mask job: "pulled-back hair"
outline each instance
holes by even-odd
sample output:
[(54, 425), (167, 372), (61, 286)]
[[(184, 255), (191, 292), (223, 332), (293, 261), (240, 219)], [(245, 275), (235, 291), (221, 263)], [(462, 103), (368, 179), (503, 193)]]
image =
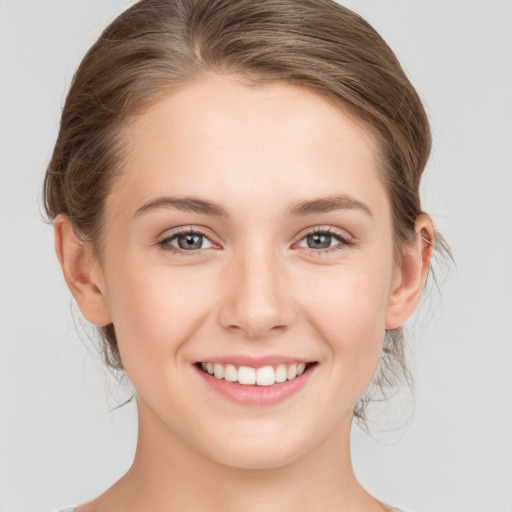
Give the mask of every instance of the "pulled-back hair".
[[(132, 120), (160, 99), (209, 73), (237, 75), (252, 85), (280, 82), (307, 88), (360, 119), (369, 127), (377, 142), (381, 172), (391, 204), (396, 256), (400, 258), (400, 249), (415, 238), (415, 221), (422, 212), (419, 193), (420, 179), (430, 153), (431, 137), (428, 120), (420, 99), (392, 51), (376, 31), (360, 16), (331, 0), (141, 0), (123, 13), (107, 28), (85, 56), (74, 76), (63, 110), (59, 134), (45, 179), (44, 198), (47, 215), (52, 218), (61, 213), (68, 215), (77, 235), (93, 246), (96, 256), (101, 260), (102, 232), (105, 200), (117, 175), (122, 172), (127, 128)], [(409, 378), (404, 358), (404, 344), (402, 328), (387, 332), (381, 364), (373, 383), (383, 390)], [(113, 368), (122, 370), (114, 325), (100, 326), (105, 360)], [(357, 418), (364, 418), (365, 398), (356, 405), (354, 413)]]

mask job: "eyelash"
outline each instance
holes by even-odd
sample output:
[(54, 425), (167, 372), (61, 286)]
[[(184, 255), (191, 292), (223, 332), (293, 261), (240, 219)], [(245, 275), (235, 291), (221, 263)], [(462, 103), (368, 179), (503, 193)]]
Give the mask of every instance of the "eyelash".
[(313, 230), (306, 233), (297, 241), (300, 242), (310, 236), (319, 235), (326, 235), (339, 241), (338, 244), (322, 249), (304, 248), (309, 251), (309, 255), (317, 257), (323, 256), (327, 254), (339, 251), (351, 247), (355, 245), (355, 241), (347, 236), (340, 233), (331, 228), (314, 228)]
[(174, 246), (170, 245), (171, 241), (178, 238), (179, 236), (188, 235), (199, 235), (209, 240), (210, 240), (207, 234), (198, 228), (185, 228), (179, 230), (159, 241), (157, 244), (162, 250), (172, 252), (172, 253), (186, 256), (195, 255), (201, 255), (201, 249), (195, 250), (184, 250)]
[[(339, 243), (332, 247), (322, 249), (304, 248), (309, 250), (309, 254), (316, 257), (341, 250), (355, 245), (355, 241), (350, 238), (339, 233), (331, 228), (316, 228), (306, 233), (295, 243), (299, 243), (309, 236), (320, 235), (326, 235), (338, 240)], [(185, 256), (201, 255), (204, 249), (190, 250), (184, 250), (174, 246), (170, 245), (170, 242), (176, 239), (180, 236), (187, 235), (198, 235), (204, 237), (213, 244), (207, 234), (198, 228), (184, 228), (168, 236), (157, 242), (157, 244), (162, 250)]]

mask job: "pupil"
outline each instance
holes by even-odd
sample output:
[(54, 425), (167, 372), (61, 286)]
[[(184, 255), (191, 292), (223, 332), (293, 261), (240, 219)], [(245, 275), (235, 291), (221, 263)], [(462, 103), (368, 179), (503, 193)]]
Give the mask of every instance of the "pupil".
[(178, 244), (181, 249), (200, 249), (202, 244), (202, 235), (192, 234), (181, 235), (178, 239)]
[(307, 239), (308, 245), (312, 248), (316, 248), (321, 249), (330, 247), (331, 243), (331, 235), (321, 234), (315, 233), (317, 234), (308, 235)]

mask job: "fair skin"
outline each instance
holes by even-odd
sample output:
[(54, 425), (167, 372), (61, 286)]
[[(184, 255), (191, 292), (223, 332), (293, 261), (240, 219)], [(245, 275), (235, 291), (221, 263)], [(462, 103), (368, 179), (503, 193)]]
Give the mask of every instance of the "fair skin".
[[(122, 479), (99, 498), (77, 508), (77, 512), (193, 511), (378, 511), (389, 509), (362, 489), (352, 470), (350, 451), (351, 410), (369, 384), (379, 362), (385, 331), (402, 325), (415, 309), (429, 265), (430, 249), (419, 236), (406, 248), (400, 265), (394, 257), (390, 204), (380, 176), (375, 142), (364, 125), (305, 89), (281, 84), (249, 88), (234, 77), (207, 76), (162, 100), (138, 117), (127, 133), (129, 144), (122, 172), (106, 202), (101, 262), (93, 257), (91, 247), (76, 238), (65, 215), (55, 218), (56, 247), (66, 280), (84, 316), (95, 325), (114, 323), (124, 367), (137, 392), (139, 435), (134, 465)], [(252, 367), (309, 363), (287, 393), (271, 391), (286, 385), (249, 386), (234, 382), (219, 391), (228, 381), (205, 374), (200, 362), (237, 363)], [(415, 230), (432, 238), (432, 225), (428, 216), (420, 216)], [(192, 198), (217, 204), (206, 210), (204, 203), (176, 203), (176, 199)], [(335, 204), (309, 203), (336, 196)], [(184, 227), (189, 237), (175, 233)], [(250, 395), (236, 394), (243, 387)]]

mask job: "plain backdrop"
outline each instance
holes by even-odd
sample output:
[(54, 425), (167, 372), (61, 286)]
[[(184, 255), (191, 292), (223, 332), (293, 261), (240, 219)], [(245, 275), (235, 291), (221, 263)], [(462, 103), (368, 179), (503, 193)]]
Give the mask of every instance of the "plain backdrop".
[[(416, 413), (406, 427), (389, 427), (387, 413), (376, 423), (376, 440), (354, 429), (354, 464), (358, 476), (371, 492), (385, 501), (415, 512), (510, 512), (512, 508), (512, 21), (511, 0), (353, 0), (344, 3), (366, 17), (392, 46), (424, 100), (433, 125), (434, 147), (423, 185), (424, 205), (451, 246), (457, 264), (441, 285), (441, 300), (435, 292), (410, 330), (416, 378)], [(79, 322), (53, 253), (52, 228), (43, 222), (40, 189), (57, 131), (60, 111), (73, 72), (87, 48), (111, 19), (132, 2), (125, 0), (0, 0), (0, 509), (4, 512), (43, 512), (86, 501), (113, 483), (130, 466), (136, 435), (136, 420), (134, 403), (112, 410), (128, 394), (106, 374)]]

